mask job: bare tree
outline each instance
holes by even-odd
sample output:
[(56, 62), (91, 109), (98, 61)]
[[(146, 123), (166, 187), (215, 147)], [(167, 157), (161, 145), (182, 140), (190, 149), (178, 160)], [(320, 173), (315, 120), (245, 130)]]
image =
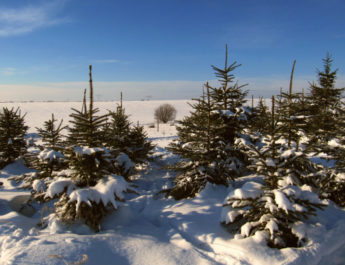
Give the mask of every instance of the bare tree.
[(177, 111), (176, 110), (171, 104), (162, 104), (156, 109), (154, 115), (156, 120), (161, 122), (163, 123), (167, 123), (168, 121), (172, 121), (175, 119)]

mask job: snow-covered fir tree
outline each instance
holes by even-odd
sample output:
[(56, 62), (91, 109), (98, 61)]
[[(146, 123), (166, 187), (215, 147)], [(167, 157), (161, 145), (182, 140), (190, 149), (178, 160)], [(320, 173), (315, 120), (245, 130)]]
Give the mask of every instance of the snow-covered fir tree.
[(62, 131), (68, 127), (66, 126), (62, 126), (63, 120), (60, 121), (60, 123), (56, 124), (57, 120), (55, 118), (53, 113), (50, 120), (44, 122), (43, 128), (36, 128), (38, 132), (42, 139), (43, 146), (39, 148), (39, 153), (35, 155), (35, 152), (28, 157), (30, 165), (38, 171), (41, 177), (52, 177), (53, 170), (57, 171), (61, 170), (67, 167), (66, 159), (63, 154), (65, 144), (62, 137)]
[(246, 92), (242, 90), (245, 85), (238, 85), (232, 72), (240, 66), (236, 61), (228, 66), (228, 51), (226, 45), (226, 52), (225, 65), (223, 69), (212, 66), (219, 80), (221, 87), (212, 87), (208, 83), (205, 85), (206, 91), (200, 99), (194, 99), (195, 103), (190, 105), (193, 110), (190, 115), (184, 118), (177, 126), (178, 136), (178, 140), (172, 143), (169, 148), (173, 153), (180, 156), (181, 160), (170, 168), (177, 171), (178, 175), (175, 181), (175, 186), (166, 192), (177, 199), (192, 197), (202, 189), (204, 188), (207, 182), (218, 184), (228, 185), (229, 180), (233, 179), (238, 176), (245, 156), (235, 145), (235, 140), (240, 134), (244, 128), (247, 122), (247, 113), (250, 113), (249, 108), (244, 107)]
[(318, 196), (314, 191), (317, 187), (317, 182), (319, 167), (311, 161), (301, 149), (297, 149), (298, 144), (293, 141), (289, 142), (282, 130), (282, 122), (275, 117), (274, 100), (273, 101), (271, 115), (271, 128), (269, 134), (264, 136), (255, 144), (240, 138), (238, 143), (247, 153), (251, 163), (247, 168), (259, 178), (262, 178), (263, 182), (247, 182), (240, 188), (231, 191), (225, 200), (222, 215), (222, 222), (234, 231), (238, 231), (242, 237), (254, 236), (265, 240), (269, 246), (279, 248), (301, 246), (307, 239), (307, 235), (303, 229), (303, 222), (311, 216), (316, 214), (316, 210), (323, 206)]
[(0, 113), (0, 168), (2, 168), (10, 163), (14, 162), (15, 159), (22, 155), (26, 153), (26, 145), (24, 137), (28, 129), (28, 125), (26, 127), (24, 119), (25, 115), (22, 115), (20, 110), (18, 107), (15, 111), (14, 108), (10, 109), (4, 107)]
[(36, 128), (42, 140), (42, 145), (35, 145), (29, 148), (24, 156), (25, 161), (27, 166), (36, 170), (36, 171), (11, 178), (17, 182), (22, 182), (20, 186), (22, 188), (31, 188), (34, 195), (35, 199), (40, 200), (44, 199), (44, 193), (46, 189), (46, 185), (52, 182), (53, 172), (57, 173), (59, 171), (68, 167), (67, 162), (63, 153), (64, 149), (64, 143), (61, 132), (67, 127), (62, 125), (62, 119), (58, 125), (56, 125), (57, 120), (55, 118), (53, 113), (50, 120), (44, 122), (43, 128)]
[(104, 128), (105, 138), (105, 144), (111, 151), (113, 157), (115, 158), (113, 163), (114, 163), (116, 173), (128, 178), (133, 171), (136, 164), (147, 162), (150, 154), (154, 147), (148, 139), (143, 127), (138, 124), (135, 126), (129, 121), (129, 117), (125, 112), (122, 102), (122, 92), (120, 103), (117, 107), (116, 111), (109, 111), (109, 117), (110, 119), (106, 124)]
[(126, 182), (121, 176), (113, 175), (114, 170), (111, 159), (110, 151), (104, 145), (105, 142), (103, 129), (107, 119), (107, 115), (96, 116), (98, 109), (94, 107), (93, 102), (92, 68), (90, 64), (89, 70), (90, 96), (89, 106), (87, 110), (84, 99), (83, 107), (81, 111), (76, 110), (70, 115), (73, 120), (71, 120), (72, 126), (68, 138), (69, 145), (65, 150), (65, 154), (68, 161), (70, 170), (67, 174), (67, 178), (58, 178), (48, 186), (46, 197), (52, 198), (58, 196), (59, 200), (55, 203), (56, 213), (61, 220), (67, 223), (74, 222), (81, 219), (95, 231), (99, 231), (101, 219), (112, 209), (117, 208), (116, 199), (123, 199), (123, 193), (128, 187)]
[(304, 104), (304, 97), (302, 93), (293, 93), (293, 78), (296, 61), (295, 59), (291, 72), (289, 88), (288, 92), (281, 91), (279, 98), (277, 101), (277, 110), (276, 117), (280, 120), (281, 124), (281, 131), (283, 135), (288, 141), (288, 146), (291, 147), (291, 143), (293, 142), (297, 143), (297, 151), (299, 147), (299, 139), (303, 136), (305, 136), (305, 128), (306, 130), (310, 121), (310, 116)]

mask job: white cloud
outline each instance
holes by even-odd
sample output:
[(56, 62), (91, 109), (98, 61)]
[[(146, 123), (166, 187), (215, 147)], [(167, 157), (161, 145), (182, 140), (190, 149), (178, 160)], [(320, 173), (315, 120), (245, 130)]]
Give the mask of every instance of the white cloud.
[(3, 37), (18, 35), (29, 33), (38, 29), (62, 23), (68, 20), (65, 18), (57, 18), (56, 13), (61, 5), (64, 1), (59, 0), (55, 0), (48, 3), (41, 4), (40, 6), (26, 6), (19, 8), (0, 8), (0, 36)]

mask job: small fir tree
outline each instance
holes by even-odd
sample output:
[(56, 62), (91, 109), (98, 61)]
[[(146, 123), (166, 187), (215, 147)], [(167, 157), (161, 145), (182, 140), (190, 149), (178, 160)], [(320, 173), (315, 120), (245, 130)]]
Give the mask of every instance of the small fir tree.
[(122, 102), (122, 92), (120, 103), (117, 107), (116, 111), (109, 111), (109, 115), (110, 119), (107, 123), (104, 129), (106, 141), (106, 146), (111, 150), (112, 154), (115, 158), (114, 162), (116, 173), (128, 178), (133, 171), (133, 169), (136, 163), (145, 163), (148, 159), (151, 152), (154, 147), (150, 141), (148, 141), (147, 136), (144, 130), (144, 127), (139, 125), (133, 126), (129, 120), (129, 116), (125, 112)]
[(62, 131), (68, 127), (66, 126), (62, 126), (63, 121), (62, 119), (58, 125), (56, 125), (57, 120), (55, 118), (53, 113), (50, 120), (44, 122), (43, 128), (36, 128), (38, 132), (42, 139), (43, 145), (39, 150), (39, 152), (36, 151), (28, 153), (26, 156), (26, 161), (28, 162), (29, 166), (34, 168), (38, 171), (40, 178), (52, 177), (53, 171), (59, 171), (67, 167), (67, 163), (63, 153), (65, 146), (65, 144), (62, 138)]
[(149, 161), (149, 157), (152, 153), (153, 148), (154, 150), (154, 145), (148, 139), (147, 133), (144, 131), (144, 127), (139, 124), (139, 122), (138, 121), (137, 125), (131, 127), (131, 129), (128, 137), (131, 144), (129, 148), (129, 150), (128, 155), (133, 162), (138, 163), (145, 163), (148, 159)]
[(0, 166), (1, 168), (13, 162), (17, 158), (22, 155), (26, 153), (26, 144), (24, 138), (28, 128), (25, 124), (24, 119), (25, 115), (21, 115), (21, 112), (19, 108), (15, 110), (4, 107), (0, 115)]

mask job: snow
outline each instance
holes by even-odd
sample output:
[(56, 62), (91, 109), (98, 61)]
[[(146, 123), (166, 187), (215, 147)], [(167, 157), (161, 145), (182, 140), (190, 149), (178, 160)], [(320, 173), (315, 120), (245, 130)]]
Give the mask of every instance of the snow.
[[(301, 240), (308, 234), (308, 243), (302, 248), (271, 249), (265, 245), (265, 232), (257, 232), (254, 236), (247, 238), (236, 236), (220, 224), (220, 218), (223, 211), (223, 201), (230, 195), (245, 198), (255, 198), (261, 195), (261, 185), (256, 175), (235, 182), (234, 186), (227, 187), (208, 184), (200, 194), (192, 199), (177, 201), (159, 194), (163, 187), (170, 187), (176, 173), (166, 171), (162, 167), (175, 162), (177, 158), (164, 148), (176, 137), (176, 128), (167, 124), (160, 124), (160, 129), (147, 127), (153, 120), (154, 108), (165, 102), (161, 101), (146, 101), (144, 102), (123, 102), (127, 112), (135, 123), (138, 119), (156, 145), (153, 156), (158, 159), (141, 169), (134, 177), (132, 184), (136, 186), (137, 194), (121, 192), (124, 188), (119, 177), (111, 176), (94, 186), (94, 192), (102, 201), (112, 203), (114, 193), (125, 201), (116, 201), (117, 210), (106, 217), (101, 224), (102, 230), (98, 233), (94, 233), (86, 226), (79, 223), (71, 226), (63, 225), (50, 213), (54, 200), (45, 211), (40, 204), (33, 204), (37, 211), (32, 217), (24, 216), (10, 209), (9, 202), (18, 195), (31, 195), (28, 190), (19, 190), (18, 185), (7, 178), (33, 171), (26, 168), (20, 160), (0, 170), (0, 181), (4, 183), (0, 189), (0, 264), (63, 264), (80, 261), (87, 255), (86, 264), (131, 264), (135, 265), (158, 264), (174, 265), (179, 264), (247, 264), (264, 265), (293, 264), (298, 265), (345, 264), (345, 211), (331, 203), (308, 222), (294, 224), (293, 231)], [(31, 130), (42, 125), (44, 121), (49, 119), (53, 111), (56, 118), (69, 121), (70, 107), (80, 108), (82, 103), (44, 102), (34, 103), (6, 103), (1, 106), (20, 106), (23, 112), (27, 112), (26, 121)], [(271, 202), (267, 199), (267, 207), (277, 204), (286, 209), (294, 206), (286, 202), (286, 193), (290, 192), (302, 197), (310, 199), (311, 193), (309, 186), (303, 186), (299, 189), (284, 189), (277, 192)], [(58, 177), (48, 186), (47, 193), (51, 198), (67, 189), (70, 196), (76, 190), (70, 179)], [(178, 120), (190, 111), (187, 101), (169, 101), (178, 109)], [(115, 102), (96, 102), (102, 113), (117, 106)], [(45, 229), (37, 226), (41, 219), (41, 211), (49, 224)], [(269, 221), (266, 225), (268, 230), (275, 231), (275, 224)], [(86, 199), (84, 195), (76, 193), (76, 200)], [(244, 234), (249, 233), (251, 226), (243, 227)], [(34, 186), (38, 189), (40, 185), (38, 181)]]
[(262, 184), (255, 182), (247, 182), (240, 188), (238, 188), (230, 192), (228, 196), (226, 198), (224, 202), (224, 203), (229, 199), (243, 199), (254, 198), (252, 199), (259, 197), (263, 192), (262, 188)]
[(67, 190), (67, 194), (70, 194), (72, 191), (74, 187), (73, 181), (72, 180), (68, 178), (64, 178), (60, 177), (61, 178), (58, 178), (49, 185), (45, 196), (48, 197), (53, 198), (57, 195), (61, 194), (66, 188)]
[(113, 175), (99, 181), (94, 187), (73, 190), (69, 195), (69, 201), (71, 202), (76, 201), (76, 210), (77, 212), (82, 202), (84, 202), (90, 206), (92, 201), (97, 203), (97, 204), (101, 201), (105, 206), (111, 203), (115, 210), (118, 208), (114, 195), (121, 199), (124, 199), (124, 191), (128, 190), (128, 185), (126, 181), (120, 176)]
[(293, 211), (294, 209), (292, 205), (289, 200), (283, 192), (279, 190), (274, 190), (273, 193), (274, 193), (275, 201), (278, 207), (282, 209), (288, 213), (288, 211)]
[(275, 231), (278, 231), (279, 230), (278, 227), (277, 223), (272, 219), (270, 219), (269, 222), (268, 221), (265, 228), (269, 230), (271, 235), (273, 235)]
[(98, 152), (102, 152), (105, 150), (101, 148), (99, 148), (93, 147), (93, 148), (81, 146), (75, 146), (74, 149), (74, 151), (77, 156), (90, 155), (91, 155)]
[(125, 172), (128, 172), (135, 167), (135, 163), (131, 161), (131, 160), (128, 156), (128, 155), (124, 153), (120, 153), (115, 159), (118, 164), (123, 167), (124, 167)]
[(41, 192), (46, 190), (47, 189), (46, 185), (43, 180), (35, 179), (32, 184), (33, 191)]
[(64, 155), (60, 152), (54, 150), (48, 149), (44, 149), (44, 150), (40, 152), (38, 156), (40, 160), (44, 161), (45, 160), (51, 161), (58, 158), (64, 158)]
[(329, 146), (335, 148), (337, 148), (342, 147), (340, 148), (344, 147), (339, 143), (338, 139), (331, 139), (328, 143)]

